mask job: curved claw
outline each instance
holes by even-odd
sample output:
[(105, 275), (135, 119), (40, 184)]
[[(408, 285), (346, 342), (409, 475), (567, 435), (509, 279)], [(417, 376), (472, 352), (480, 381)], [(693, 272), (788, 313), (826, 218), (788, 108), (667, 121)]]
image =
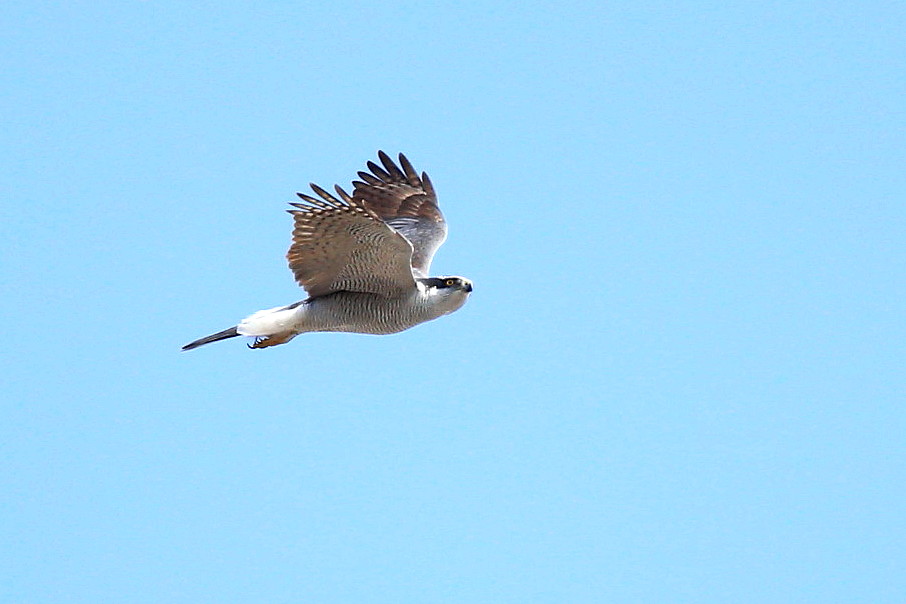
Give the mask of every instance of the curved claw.
[(256, 336), (254, 342), (251, 344), (247, 344), (250, 348), (259, 349), (284, 344), (293, 338), (296, 334), (291, 331), (263, 336)]

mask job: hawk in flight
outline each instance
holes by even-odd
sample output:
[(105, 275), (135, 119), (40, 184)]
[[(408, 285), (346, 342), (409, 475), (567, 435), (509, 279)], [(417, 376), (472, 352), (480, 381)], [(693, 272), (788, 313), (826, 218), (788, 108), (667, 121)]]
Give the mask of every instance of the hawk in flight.
[(310, 185), (316, 196), (297, 193), (303, 203), (291, 203), (294, 226), (292, 242), (286, 256), (296, 281), (309, 294), (307, 299), (285, 306), (256, 312), (233, 327), (186, 344), (182, 349), (190, 350), (209, 343), (242, 335), (255, 337), (250, 348), (263, 348), (286, 343), (298, 334), (309, 332), (347, 332), (371, 334), (396, 333), (453, 312), (462, 307), (472, 291), (472, 283), (466, 278), (455, 276), (429, 277), (428, 273), (434, 254), (446, 238), (447, 226), (439, 207), (434, 189), (426, 173), (418, 175), (405, 155), (399, 154), (399, 167), (384, 151), (378, 151), (381, 166), (370, 161), (366, 164), (371, 172), (360, 171), (351, 196), (337, 185), (337, 197), (314, 184)]

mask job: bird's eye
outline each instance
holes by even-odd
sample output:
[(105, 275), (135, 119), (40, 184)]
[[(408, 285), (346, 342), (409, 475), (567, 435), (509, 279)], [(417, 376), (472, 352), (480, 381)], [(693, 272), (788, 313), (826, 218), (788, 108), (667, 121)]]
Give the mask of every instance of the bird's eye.
[(445, 285), (449, 287), (449, 286), (453, 286), (455, 284), (455, 280), (453, 279), (448, 279), (445, 281)]

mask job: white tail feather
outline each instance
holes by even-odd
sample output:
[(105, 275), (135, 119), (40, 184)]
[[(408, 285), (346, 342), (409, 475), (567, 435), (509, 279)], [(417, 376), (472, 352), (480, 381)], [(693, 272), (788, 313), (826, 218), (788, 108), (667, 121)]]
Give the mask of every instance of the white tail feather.
[(237, 331), (240, 335), (249, 336), (268, 336), (296, 330), (302, 305), (291, 309), (284, 306), (256, 312), (241, 321), (237, 327)]

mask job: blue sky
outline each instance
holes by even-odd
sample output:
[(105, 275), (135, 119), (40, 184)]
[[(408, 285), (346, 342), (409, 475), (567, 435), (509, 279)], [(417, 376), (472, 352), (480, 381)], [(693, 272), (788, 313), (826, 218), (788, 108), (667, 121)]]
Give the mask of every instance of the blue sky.
[[(6, 2), (3, 10), (0, 178), (0, 305), (5, 325), (0, 416), (0, 601), (13, 603), (192, 602), (902, 602), (906, 596), (906, 433), (903, 300), (906, 295), (906, 8), (894, 2), (350, 3), (123, 2)], [(301, 299), (283, 258), (290, 237), (286, 202), (311, 182), (347, 185), (378, 149), (404, 153), (435, 182), (451, 231), (433, 270), (472, 278), (476, 293), (461, 312), (392, 337), (312, 333), (274, 350), (249, 351), (237, 339), (181, 354), (181, 344), (229, 326), (253, 311)]]

